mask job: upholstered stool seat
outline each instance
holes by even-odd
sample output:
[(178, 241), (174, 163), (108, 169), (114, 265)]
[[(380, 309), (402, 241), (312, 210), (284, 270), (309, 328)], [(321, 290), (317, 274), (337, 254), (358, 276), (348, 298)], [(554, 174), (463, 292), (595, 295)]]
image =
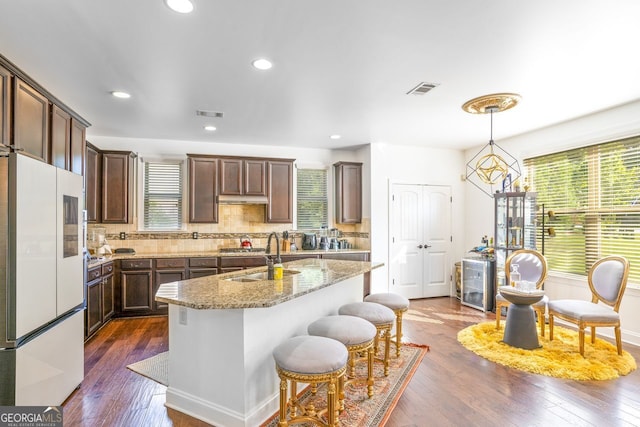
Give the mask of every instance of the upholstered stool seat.
[[(273, 352), (277, 372), (280, 378), (280, 393), (279, 426), (285, 427), (292, 423), (309, 420), (324, 426), (332, 427), (337, 425), (339, 383), (345, 374), (348, 357), (347, 348), (340, 342), (330, 338), (318, 336), (298, 336), (289, 339), (277, 346)], [(302, 408), (297, 399), (297, 382), (312, 383), (327, 383), (327, 407), (319, 411), (312, 405)], [(290, 398), (288, 392), (288, 382), (291, 383)], [(326, 423), (321, 417), (326, 412)], [(287, 419), (287, 409), (289, 409), (289, 416)]]
[(396, 317), (396, 327), (395, 334), (391, 336), (391, 342), (396, 346), (396, 357), (399, 357), (402, 343), (402, 321), (404, 312), (408, 310), (410, 303), (408, 299), (401, 295), (394, 293), (376, 293), (368, 295), (364, 299), (365, 302), (372, 302), (384, 305), (392, 310)]
[[(331, 338), (341, 342), (345, 345), (349, 353), (348, 368), (348, 379), (340, 388), (341, 393), (343, 393), (345, 384), (360, 381), (356, 378), (355, 371), (356, 362), (362, 359), (367, 360), (367, 376), (366, 380), (368, 396), (372, 398), (374, 381), (373, 374), (373, 351), (375, 338), (377, 334), (377, 329), (372, 323), (359, 317), (344, 315), (337, 315), (323, 317), (313, 322), (308, 326), (307, 331), (309, 335), (320, 336)], [(366, 357), (361, 358), (358, 354), (366, 352)]]
[(370, 322), (376, 327), (377, 331), (374, 341), (374, 352), (377, 356), (380, 337), (385, 340), (385, 347), (383, 359), (381, 359), (384, 365), (384, 375), (387, 376), (389, 372), (389, 360), (391, 332), (395, 319), (395, 313), (389, 308), (380, 304), (372, 302), (356, 302), (343, 305), (339, 309), (338, 313), (341, 315), (348, 315), (362, 318)]

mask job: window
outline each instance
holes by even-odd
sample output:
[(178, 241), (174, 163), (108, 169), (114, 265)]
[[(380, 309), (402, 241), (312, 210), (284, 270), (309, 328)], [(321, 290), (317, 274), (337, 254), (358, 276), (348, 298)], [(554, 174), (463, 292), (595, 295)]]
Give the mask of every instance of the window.
[(165, 162), (144, 161), (143, 192), (143, 229), (148, 230), (180, 230), (182, 226), (182, 183), (183, 161)]
[(324, 225), (328, 224), (327, 169), (297, 169), (297, 229), (318, 229)]
[[(614, 254), (625, 256), (631, 264), (629, 282), (640, 283), (640, 136), (524, 160), (534, 191), (538, 192), (538, 204), (545, 207), (538, 210), (538, 225), (542, 223), (540, 215), (545, 215), (545, 230), (539, 232), (536, 239), (537, 246), (541, 248), (541, 237), (545, 234), (545, 253), (551, 270), (586, 275), (591, 265), (599, 258)], [(549, 226), (556, 232), (554, 238), (548, 235)]]

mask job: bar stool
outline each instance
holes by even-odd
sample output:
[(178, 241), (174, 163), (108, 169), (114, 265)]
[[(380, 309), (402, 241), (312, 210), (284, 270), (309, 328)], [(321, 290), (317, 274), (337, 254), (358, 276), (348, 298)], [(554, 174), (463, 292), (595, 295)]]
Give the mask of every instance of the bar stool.
[[(374, 341), (377, 334), (377, 329), (372, 323), (359, 317), (344, 315), (337, 315), (323, 317), (311, 323), (307, 329), (309, 335), (320, 336), (334, 339), (343, 343), (346, 347), (349, 354), (347, 375), (349, 378), (340, 386), (340, 400), (344, 400), (344, 386), (351, 383), (359, 382), (363, 379), (356, 378), (355, 369), (356, 362), (362, 360), (367, 360), (367, 376), (366, 380), (368, 397), (372, 398), (374, 381), (373, 372), (373, 356)], [(366, 358), (358, 355), (366, 351)]]
[[(290, 423), (295, 423), (307, 420), (323, 426), (332, 427), (337, 426), (339, 384), (345, 374), (348, 357), (348, 352), (345, 346), (339, 341), (329, 338), (317, 336), (297, 336), (286, 340), (277, 346), (273, 352), (277, 372), (280, 379), (279, 427), (287, 427)], [(327, 407), (319, 411), (312, 405), (305, 407), (299, 404), (297, 397), (297, 382), (312, 383), (327, 383)], [(326, 412), (327, 423), (320, 417)], [(290, 399), (288, 393), (288, 385), (289, 381), (291, 385)], [(287, 420), (287, 407), (291, 409)]]
[(394, 311), (396, 318), (396, 328), (395, 335), (391, 336), (392, 341), (396, 348), (396, 357), (400, 357), (400, 349), (402, 345), (402, 321), (404, 312), (408, 310), (410, 303), (408, 299), (396, 293), (376, 293), (368, 295), (364, 299), (365, 302), (372, 302), (384, 305)]
[(384, 366), (384, 375), (388, 377), (389, 371), (389, 354), (391, 331), (395, 319), (395, 315), (393, 311), (381, 304), (370, 302), (357, 302), (342, 305), (337, 312), (341, 315), (349, 315), (362, 318), (370, 322), (376, 327), (377, 331), (374, 341), (374, 352), (377, 356), (380, 337), (385, 339), (385, 347), (384, 356), (381, 360)]

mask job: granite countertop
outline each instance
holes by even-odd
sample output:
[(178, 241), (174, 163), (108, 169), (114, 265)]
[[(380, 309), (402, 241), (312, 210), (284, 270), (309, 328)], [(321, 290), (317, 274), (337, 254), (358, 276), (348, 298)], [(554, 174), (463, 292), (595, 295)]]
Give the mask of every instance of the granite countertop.
[[(115, 260), (126, 259), (166, 258), (208, 257), (258, 257), (265, 256), (265, 252), (256, 251), (254, 252), (224, 252), (216, 250), (205, 252), (191, 252), (169, 253), (165, 252), (161, 253), (141, 253), (129, 254), (125, 253), (106, 255), (96, 259), (91, 259), (88, 263), (88, 268), (92, 268)], [(311, 255), (330, 254), (335, 253), (339, 254), (358, 253), (370, 253), (369, 249), (340, 249), (338, 250), (303, 250), (287, 252), (281, 252), (281, 256), (288, 255)], [(271, 255), (276, 255), (274, 251)]]
[[(250, 277), (255, 273), (266, 272), (266, 266), (235, 272), (162, 284), (155, 297), (156, 301), (179, 305), (197, 309), (236, 309), (270, 307), (302, 296), (317, 290), (368, 272), (383, 265), (382, 263), (321, 259), (310, 258), (283, 263), (286, 274), (282, 280), (273, 280), (257, 279)], [(287, 270), (299, 271), (299, 274), (287, 274)], [(240, 281), (248, 279), (252, 281)]]

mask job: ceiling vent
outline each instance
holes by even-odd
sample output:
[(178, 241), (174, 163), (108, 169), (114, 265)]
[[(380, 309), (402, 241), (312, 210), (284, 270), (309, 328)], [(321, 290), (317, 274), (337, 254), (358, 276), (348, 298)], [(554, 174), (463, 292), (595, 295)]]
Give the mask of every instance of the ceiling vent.
[(435, 83), (433, 83), (422, 82), (416, 86), (408, 92), (407, 93), (407, 94), (418, 95), (423, 95), (425, 94), (437, 86), (439, 85)]
[(199, 116), (208, 117), (219, 118), (223, 118), (224, 114), (223, 112), (208, 111), (202, 110), (196, 110), (196, 115)]

